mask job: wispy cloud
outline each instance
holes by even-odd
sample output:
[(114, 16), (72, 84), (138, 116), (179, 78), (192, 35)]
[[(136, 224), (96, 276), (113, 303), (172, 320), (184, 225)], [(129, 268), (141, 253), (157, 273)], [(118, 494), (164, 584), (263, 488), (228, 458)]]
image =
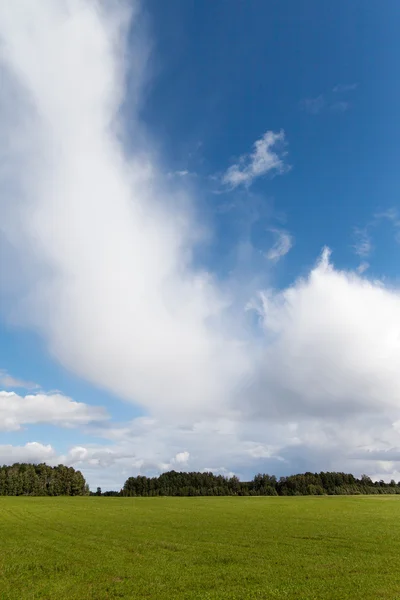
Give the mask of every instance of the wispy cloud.
[(354, 83), (346, 84), (341, 83), (334, 86), (332, 91), (335, 93), (344, 93), (353, 91), (357, 89), (358, 85), (358, 83)]
[(376, 213), (364, 227), (354, 227), (353, 234), (355, 241), (353, 248), (356, 254), (363, 260), (357, 268), (357, 272), (360, 274), (364, 273), (370, 266), (369, 262), (366, 259), (371, 255), (373, 248), (372, 233), (386, 221), (389, 222), (393, 229), (395, 242), (400, 243), (400, 218), (398, 210), (393, 207)]
[(329, 111), (339, 113), (343, 113), (350, 109), (351, 105), (349, 101), (342, 99), (338, 100), (337, 94), (345, 94), (355, 90), (358, 84), (354, 83), (355, 84), (339, 84), (333, 87), (331, 92), (324, 93), (317, 96), (303, 99), (300, 103), (301, 108), (306, 112), (313, 115), (319, 115), (325, 111)]
[(371, 252), (372, 248), (372, 243), (371, 238), (369, 232), (367, 228), (360, 229), (357, 226), (354, 230), (355, 242), (353, 246), (355, 253), (359, 256), (363, 258), (368, 257)]
[(307, 98), (302, 100), (300, 104), (304, 111), (314, 115), (320, 114), (325, 107), (325, 100), (322, 94), (320, 96)]
[(393, 207), (391, 208), (386, 210), (375, 214), (374, 217), (375, 222), (378, 222), (382, 220), (387, 220), (391, 222), (395, 228), (400, 228), (400, 218), (398, 209), (397, 209)]
[(167, 177), (169, 178), (180, 177), (185, 177), (189, 175), (191, 173), (187, 170), (179, 170), (175, 171), (167, 173)]
[(357, 268), (357, 271), (360, 275), (367, 271), (369, 269), (370, 265), (367, 261), (362, 261)]
[(394, 230), (394, 238), (396, 243), (400, 244), (400, 218), (398, 209), (392, 207), (392, 208), (382, 212), (375, 215), (375, 221), (378, 222), (382, 220), (386, 220), (390, 222)]
[(38, 384), (31, 381), (24, 380), (14, 377), (9, 374), (4, 370), (0, 370), (0, 386), (2, 386), (9, 389), (14, 388), (21, 388), (29, 390), (38, 389), (41, 387)]
[(281, 174), (289, 170), (290, 167), (285, 163), (285, 158), (288, 153), (284, 150), (285, 142), (285, 133), (281, 130), (280, 132), (266, 131), (263, 136), (254, 143), (254, 149), (252, 153), (241, 156), (238, 162), (230, 166), (221, 178), (223, 184), (233, 189), (241, 185), (248, 187), (255, 179), (270, 173)]
[(350, 107), (351, 106), (349, 102), (345, 101), (337, 101), (339, 102), (335, 102), (330, 105), (330, 109), (334, 112), (342, 113), (347, 111)]
[(285, 255), (289, 252), (293, 245), (293, 238), (286, 230), (272, 228), (268, 230), (276, 236), (276, 240), (274, 244), (266, 254), (267, 259), (276, 262)]

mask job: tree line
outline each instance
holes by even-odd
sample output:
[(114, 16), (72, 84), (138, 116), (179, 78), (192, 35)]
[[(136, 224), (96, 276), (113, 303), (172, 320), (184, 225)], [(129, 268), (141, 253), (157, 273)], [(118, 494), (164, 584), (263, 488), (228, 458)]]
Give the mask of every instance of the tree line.
[(19, 496), (23, 495), (38, 496), (78, 496), (89, 495), (89, 488), (81, 472), (77, 471), (73, 468), (60, 465), (53, 467), (47, 465), (43, 463), (39, 464), (16, 463), (11, 466), (4, 466), (0, 468), (0, 496)]
[(202, 473), (198, 472), (181, 472), (171, 471), (162, 474), (158, 477), (149, 478), (141, 475), (128, 478), (120, 492), (105, 492), (105, 495), (138, 496), (225, 496), (229, 495), (248, 496), (292, 496), (315, 495), (346, 495), (369, 494), (400, 494), (400, 483), (393, 480), (387, 484), (383, 480), (374, 482), (365, 474), (359, 479), (350, 474), (335, 472), (306, 473), (277, 478), (273, 475), (263, 474), (257, 474), (251, 481), (241, 482), (236, 476), (230, 477), (215, 475), (211, 472)]
[(121, 490), (102, 492), (99, 486), (95, 492), (91, 492), (81, 472), (63, 465), (52, 467), (43, 463), (39, 464), (16, 463), (11, 466), (0, 467), (0, 496), (30, 495), (35, 496), (82, 496), (86, 495), (103, 496), (147, 497), (158, 496), (284, 496), (329, 495), (386, 494), (400, 494), (400, 481), (387, 483), (382, 480), (374, 482), (366, 475), (362, 475), (359, 479), (350, 474), (335, 472), (306, 473), (277, 478), (273, 475), (259, 473), (250, 481), (240, 481), (237, 476), (228, 477), (207, 472), (180, 472), (172, 471), (166, 472), (157, 477), (148, 477), (141, 475), (128, 478)]

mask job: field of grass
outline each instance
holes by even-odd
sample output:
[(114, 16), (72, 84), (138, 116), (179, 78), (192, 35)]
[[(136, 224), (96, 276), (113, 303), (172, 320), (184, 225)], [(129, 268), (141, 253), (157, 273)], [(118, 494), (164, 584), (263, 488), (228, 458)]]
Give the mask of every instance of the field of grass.
[(233, 498), (48, 498), (0, 497), (0, 599), (20, 600), (44, 598), (62, 600), (123, 598), (144, 599), (294, 599), (320, 600), (325, 599), (400, 599), (400, 498), (391, 496), (375, 497)]

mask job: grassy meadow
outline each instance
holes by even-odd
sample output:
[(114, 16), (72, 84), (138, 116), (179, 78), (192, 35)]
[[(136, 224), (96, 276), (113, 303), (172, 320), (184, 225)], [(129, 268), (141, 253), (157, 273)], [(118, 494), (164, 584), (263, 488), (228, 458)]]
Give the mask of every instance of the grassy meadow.
[(294, 599), (400, 599), (400, 498), (396, 496), (361, 497), (300, 497), (284, 498), (254, 497), (190, 498), (0, 497), (0, 598), (18, 600), (46, 598), (72, 600), (120, 598), (145, 599)]

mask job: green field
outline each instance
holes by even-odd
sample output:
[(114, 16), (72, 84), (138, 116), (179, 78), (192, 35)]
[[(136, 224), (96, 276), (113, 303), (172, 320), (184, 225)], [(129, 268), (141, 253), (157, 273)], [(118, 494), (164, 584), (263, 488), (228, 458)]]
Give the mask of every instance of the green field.
[(374, 497), (210, 498), (66, 498), (0, 497), (0, 598), (17, 600), (45, 598), (62, 599), (150, 598), (155, 599), (272, 599), (276, 598), (305, 599), (400, 599), (400, 498), (395, 496)]

